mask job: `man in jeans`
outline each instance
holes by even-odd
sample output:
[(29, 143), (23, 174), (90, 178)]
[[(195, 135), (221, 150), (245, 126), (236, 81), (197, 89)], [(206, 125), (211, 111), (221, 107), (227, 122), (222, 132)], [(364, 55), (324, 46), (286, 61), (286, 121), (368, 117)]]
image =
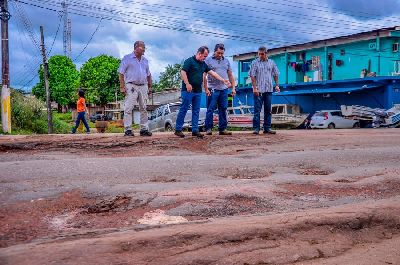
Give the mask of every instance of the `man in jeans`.
[(148, 99), (148, 94), (150, 94), (152, 90), (152, 79), (149, 67), (148, 60), (143, 56), (145, 51), (145, 45), (143, 41), (136, 41), (134, 44), (134, 52), (123, 57), (122, 61), (118, 70), (119, 74), (120, 88), (121, 93), (125, 96), (124, 109), (124, 118), (125, 136), (134, 136), (132, 129), (132, 112), (135, 104), (139, 104), (140, 118), (140, 136), (151, 136), (152, 134), (148, 128), (148, 116), (146, 108), (146, 103)]
[(200, 133), (198, 125), (203, 79), (203, 74), (208, 73), (218, 80), (224, 83), (229, 87), (230, 85), (229, 81), (224, 79), (208, 67), (206, 63), (204, 62), (208, 55), (209, 51), (207, 46), (200, 47), (195, 55), (185, 60), (184, 64), (181, 71), (182, 85), (181, 98), (182, 96), (182, 103), (179, 110), (176, 122), (175, 135), (181, 137), (185, 137), (185, 135), (182, 131), (185, 117), (190, 105), (192, 105), (192, 136), (195, 136), (199, 138), (203, 138), (203, 134)]
[[(206, 134), (208, 135), (212, 135), (213, 121), (213, 114), (218, 104), (218, 115), (219, 113), (218, 125), (219, 135), (231, 135), (232, 133), (226, 130), (228, 122), (227, 121), (228, 93), (228, 88), (225, 83), (220, 81), (216, 79), (211, 76), (205, 75), (203, 81), (208, 104), (205, 124)], [(224, 57), (225, 48), (223, 44), (216, 44), (214, 51), (214, 55), (212, 57), (208, 57), (205, 61), (208, 66), (214, 71), (222, 77), (229, 80), (232, 85), (232, 95), (234, 96), (236, 93), (235, 86), (235, 82), (229, 60)], [(206, 76), (209, 80), (207, 82)]]
[[(276, 132), (271, 130), (271, 121), (272, 117), (271, 112), (272, 102), (272, 94), (275, 87), (275, 92), (280, 92), (278, 76), (279, 76), (279, 71), (274, 61), (267, 58), (267, 51), (266, 47), (261, 46), (258, 50), (258, 58), (253, 61), (250, 68), (249, 74), (251, 78), (253, 90), (254, 98), (253, 134), (259, 134), (260, 128), (260, 113), (263, 106), (264, 108), (264, 113), (263, 134), (276, 134)], [(274, 88), (272, 81), (272, 77), (276, 83)]]

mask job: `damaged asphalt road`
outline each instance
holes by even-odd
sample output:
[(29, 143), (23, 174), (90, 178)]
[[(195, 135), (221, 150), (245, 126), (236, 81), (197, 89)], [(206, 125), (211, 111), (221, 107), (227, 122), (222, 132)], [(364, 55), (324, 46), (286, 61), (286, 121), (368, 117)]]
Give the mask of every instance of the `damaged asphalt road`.
[(280, 264), (350, 264), (355, 257), (362, 264), (400, 264), (400, 240), (399, 200), (400, 190), (400, 168), (397, 157), (400, 152), (400, 129), (359, 129), (355, 130), (302, 130), (278, 131), (278, 135), (256, 136), (240, 131), (230, 137), (212, 136), (202, 140), (189, 137), (181, 139), (162, 133), (150, 138), (135, 137), (127, 139), (119, 135), (77, 135), (1, 136), (0, 143), (0, 264), (26, 264), (28, 256), (30, 264)]

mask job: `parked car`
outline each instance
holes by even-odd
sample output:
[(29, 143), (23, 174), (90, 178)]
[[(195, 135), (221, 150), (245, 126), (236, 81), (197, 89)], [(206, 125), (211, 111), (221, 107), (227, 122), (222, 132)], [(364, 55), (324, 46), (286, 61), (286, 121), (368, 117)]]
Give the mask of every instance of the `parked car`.
[(340, 110), (320, 110), (322, 111), (318, 111), (313, 115), (311, 119), (310, 126), (312, 128), (326, 128), (330, 129), (339, 128), (359, 128), (360, 124), (359, 120), (345, 118)]
[(102, 121), (107, 121), (112, 120), (112, 112), (111, 114), (110, 112), (111, 115), (106, 115), (102, 113), (98, 113), (91, 115), (89, 118), (91, 122)]
[[(176, 123), (177, 115), (181, 104), (179, 103), (170, 103), (159, 107), (151, 113), (149, 120), (148, 127), (149, 125), (149, 130), (154, 131), (173, 131), (175, 127)], [(207, 109), (201, 107), (199, 117), (199, 129), (204, 131), (206, 113)], [(186, 129), (191, 129), (191, 122), (192, 112), (190, 107), (185, 117), (183, 128)]]

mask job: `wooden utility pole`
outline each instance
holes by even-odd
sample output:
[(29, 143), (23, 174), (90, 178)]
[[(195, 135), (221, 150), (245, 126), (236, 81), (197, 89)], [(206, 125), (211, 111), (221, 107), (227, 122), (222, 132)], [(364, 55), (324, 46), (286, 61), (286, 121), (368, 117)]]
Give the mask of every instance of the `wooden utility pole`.
[(2, 50), (2, 79), (1, 102), (1, 113), (2, 129), (4, 133), (11, 133), (11, 108), (10, 89), (9, 84), (10, 86), (9, 73), (9, 50), (8, 41), (9, 43), (8, 36), (8, 20), (10, 19), (10, 15), (8, 11), (8, 5), (7, 0), (0, 0), (1, 7), (1, 11), (0, 15), (1, 21), (1, 28)]
[(51, 100), (50, 99), (50, 91), (48, 77), (48, 65), (46, 57), (46, 52), (44, 43), (44, 39), (43, 26), (40, 26), (41, 40), (41, 48), (43, 60), (43, 70), (44, 80), (46, 95), (46, 99), (48, 122), (48, 133), (50, 134), (53, 132), (52, 119)]

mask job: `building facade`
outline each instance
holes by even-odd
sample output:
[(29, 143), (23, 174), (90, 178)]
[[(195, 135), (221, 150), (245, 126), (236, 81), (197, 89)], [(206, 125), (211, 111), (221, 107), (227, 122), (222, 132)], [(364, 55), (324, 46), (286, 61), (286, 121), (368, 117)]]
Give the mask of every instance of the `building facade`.
[[(283, 47), (269, 49), (268, 54), (270, 59), (274, 60), (280, 71), (279, 79), (282, 93), (274, 93), (273, 104), (283, 103), (298, 104), (302, 112), (306, 113), (324, 109), (339, 109), (341, 105), (362, 105), (371, 107), (390, 108), (395, 104), (400, 104), (400, 53), (399, 49), (400, 37), (400, 27), (392, 27), (346, 36)], [(233, 101), (234, 106), (242, 104), (247, 105), (253, 105), (251, 82), (248, 74), (251, 63), (257, 56), (257, 51), (243, 54), (236, 55), (232, 58), (238, 63), (238, 92)]]

